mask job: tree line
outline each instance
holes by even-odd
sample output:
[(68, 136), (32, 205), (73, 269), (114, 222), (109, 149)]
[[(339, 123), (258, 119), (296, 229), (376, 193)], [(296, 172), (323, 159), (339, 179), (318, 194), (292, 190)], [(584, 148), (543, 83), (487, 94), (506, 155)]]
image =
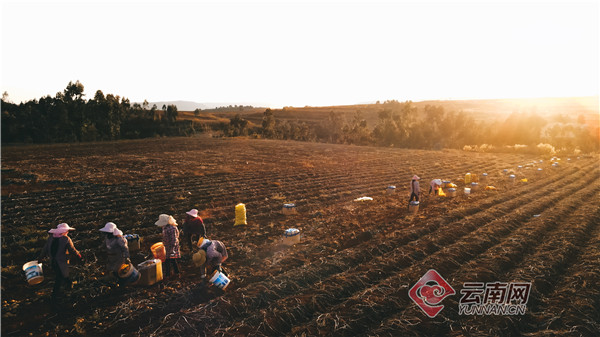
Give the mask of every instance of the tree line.
[(8, 102), (6, 92), (2, 98), (2, 114), (1, 118), (3, 143), (41, 143), (97, 141), (165, 136), (187, 135), (195, 133), (200, 126), (195, 124), (191, 121), (178, 121), (178, 111), (175, 105), (163, 106), (161, 111), (155, 104), (151, 108), (148, 102), (131, 104), (129, 99), (111, 94), (106, 95), (100, 90), (96, 91), (94, 97), (88, 100), (84, 99), (84, 86), (79, 81), (69, 83), (65, 89), (54, 96), (47, 96), (22, 103), (18, 105)]
[(280, 121), (275, 118), (274, 112), (268, 109), (264, 112), (261, 127), (256, 132), (265, 138), (317, 141), (345, 144), (368, 145), (422, 149), (436, 149), (449, 148), (500, 152), (517, 150), (532, 153), (583, 152), (587, 153), (600, 151), (598, 126), (592, 127), (586, 124), (585, 118), (581, 115), (574, 121), (564, 115), (560, 115), (544, 118), (534, 112), (528, 113), (513, 113), (504, 120), (477, 121), (470, 115), (463, 112), (445, 111), (443, 107), (427, 105), (419, 110), (411, 101), (401, 102), (393, 100), (379, 104), (382, 108), (378, 112), (376, 125), (369, 126), (361, 111), (357, 111), (349, 118), (344, 118), (342, 114), (331, 111), (325, 121), (315, 125), (299, 122)]
[[(92, 99), (86, 101), (83, 97), (84, 86), (77, 81), (69, 83), (63, 92), (17, 105), (8, 102), (3, 94), (2, 101), (2, 142), (21, 143), (81, 142), (162, 136), (188, 136), (201, 132), (214, 131), (226, 137), (247, 136), (275, 139), (422, 149), (435, 149), (450, 148), (477, 151), (510, 151), (516, 149), (525, 152), (583, 152), (588, 153), (600, 150), (598, 125), (590, 126), (581, 114), (575, 119), (566, 115), (559, 115), (542, 117), (535, 112), (525, 113), (514, 112), (503, 120), (477, 121), (471, 115), (464, 112), (445, 111), (443, 107), (431, 105), (418, 108), (410, 101), (402, 102), (391, 100), (378, 104), (377, 121), (369, 126), (363, 112), (357, 110), (350, 116), (331, 111), (321, 122), (278, 119), (274, 110), (266, 109), (263, 114), (261, 125), (254, 125), (238, 114), (226, 122), (206, 126), (187, 120), (179, 121), (176, 105), (163, 106), (160, 111), (156, 105), (150, 107), (148, 102), (131, 104), (128, 99), (110, 94), (104, 95), (99, 89)], [(241, 111), (249, 107), (235, 106), (236, 110)]]

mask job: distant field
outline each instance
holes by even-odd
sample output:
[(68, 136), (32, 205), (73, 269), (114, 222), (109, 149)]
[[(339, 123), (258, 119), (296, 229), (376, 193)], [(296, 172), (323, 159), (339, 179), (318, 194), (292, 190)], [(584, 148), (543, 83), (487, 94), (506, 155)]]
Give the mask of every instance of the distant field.
[[(243, 336), (476, 335), (561, 334), (592, 335), (598, 332), (600, 319), (600, 169), (598, 156), (561, 158), (559, 168), (552, 168), (549, 158), (518, 154), (487, 154), (456, 151), (429, 151), (233, 138), (189, 137), (65, 145), (2, 147), (2, 335), (170, 336), (187, 335)], [(231, 257), (225, 264), (232, 281), (226, 292), (198, 285), (198, 271), (191, 266), (188, 250), (183, 250), (182, 277), (149, 287), (111, 288), (102, 278), (103, 254), (96, 247), (103, 241), (98, 231), (107, 221), (113, 221), (126, 233), (138, 233), (142, 238), (142, 251), (131, 258), (137, 264), (150, 257), (149, 247), (162, 238), (154, 223), (161, 213), (173, 214), (180, 224), (186, 210), (198, 207), (205, 220), (209, 237), (226, 243)], [(68, 298), (72, 304), (63, 316), (52, 315), (47, 301), (53, 288), (50, 266), (44, 265), (48, 279), (38, 286), (26, 285), (21, 266), (37, 256), (51, 228), (64, 221), (77, 229), (70, 235), (87, 262), (71, 265), (76, 283)], [(463, 282), (533, 282), (525, 316), (459, 316), (457, 309)], [(444, 308), (436, 318), (428, 318), (408, 297), (408, 289), (429, 269), (436, 269), (458, 293), (443, 300)], [(468, 196), (438, 197), (426, 194), (429, 180), (437, 178), (453, 181), (462, 192), (466, 172), (479, 176), (486, 171), (495, 191), (477, 190)], [(423, 193), (419, 213), (414, 218), (407, 213), (408, 185), (413, 174), (420, 175)], [(279, 243), (284, 229), (300, 228), (303, 242), (287, 249)], [(249, 225), (233, 227), (235, 205), (240, 202), (246, 203)], [(282, 204), (292, 202), (297, 205), (298, 215), (283, 216)], [(508, 169), (519, 178), (513, 185), (502, 170)], [(395, 194), (385, 193), (389, 184), (397, 187)], [(352, 200), (366, 195), (373, 201), (357, 202)]]
[[(561, 114), (570, 118), (576, 118), (580, 115), (584, 116), (591, 126), (598, 127), (600, 115), (598, 103), (598, 97), (572, 98), (509, 99), (467, 100), (442, 100), (413, 102), (414, 106), (421, 109), (428, 105), (444, 107), (445, 111), (462, 111), (471, 115), (478, 121), (484, 121), (503, 120), (513, 112), (528, 113), (535, 113), (545, 117)], [(385, 107), (381, 104), (358, 104), (354, 105), (323, 107), (286, 107), (282, 109), (273, 109), (276, 118), (283, 120), (292, 120), (314, 124), (319, 123), (328, 118), (330, 112), (338, 113), (350, 120), (356, 111), (361, 111), (369, 126), (373, 127), (377, 122), (377, 113)], [(199, 117), (195, 117), (193, 112), (180, 113), (183, 119), (192, 119), (211, 124), (215, 119), (228, 120), (238, 114), (256, 125), (261, 125), (265, 108), (255, 108), (250, 110), (239, 111), (234, 109), (232, 110), (201, 112)]]

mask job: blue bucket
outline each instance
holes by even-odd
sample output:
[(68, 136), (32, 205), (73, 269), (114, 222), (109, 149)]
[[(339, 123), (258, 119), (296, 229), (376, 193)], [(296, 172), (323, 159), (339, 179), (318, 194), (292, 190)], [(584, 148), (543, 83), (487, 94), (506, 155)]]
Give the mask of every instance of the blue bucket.
[(132, 251), (136, 251), (140, 250), (140, 238), (138, 234), (128, 234), (124, 235), (124, 237), (127, 241), (129, 250)]
[(223, 290), (225, 290), (228, 285), (229, 285), (230, 281), (230, 279), (225, 275), (217, 270), (216, 269), (212, 276), (209, 280), (213, 285)]

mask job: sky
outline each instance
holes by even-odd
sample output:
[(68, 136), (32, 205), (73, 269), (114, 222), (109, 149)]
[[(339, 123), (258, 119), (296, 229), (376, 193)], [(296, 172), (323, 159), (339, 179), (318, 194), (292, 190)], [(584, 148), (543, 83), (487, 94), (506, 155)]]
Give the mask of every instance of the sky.
[(3, 0), (1, 7), (1, 90), (8, 93), (9, 101), (17, 103), (62, 92), (70, 81), (79, 81), (84, 85), (86, 98), (92, 98), (97, 90), (129, 98), (132, 102), (184, 100), (198, 102), (246, 103), (270, 107), (344, 105), (388, 100), (471, 99), (541, 97), (594, 96), (599, 94), (599, 1), (343, 1), (220, 1), (106, 0), (102, 1), (70, 0), (57, 1)]

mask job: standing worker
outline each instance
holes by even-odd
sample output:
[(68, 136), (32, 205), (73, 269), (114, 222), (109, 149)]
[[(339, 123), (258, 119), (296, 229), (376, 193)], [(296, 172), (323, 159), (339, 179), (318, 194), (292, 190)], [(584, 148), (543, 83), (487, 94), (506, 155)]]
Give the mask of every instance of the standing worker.
[(185, 245), (192, 251), (193, 244), (196, 242), (202, 237), (206, 237), (206, 231), (205, 226), (202, 219), (198, 214), (198, 209), (193, 209), (187, 212), (186, 211), (187, 216), (183, 223), (183, 229), (184, 239)]
[(441, 187), (442, 183), (441, 179), (435, 179), (430, 182), (430, 187), (428, 195), (429, 193), (430, 195), (432, 191), (434, 191), (434, 195), (438, 195)]
[(410, 193), (411, 191), (409, 202), (409, 203), (414, 200), (413, 199), (414, 197), (415, 201), (419, 201), (420, 189), (419, 180), (421, 179), (416, 175), (414, 175), (411, 182)]
[(118, 272), (123, 264), (131, 264), (127, 240), (122, 235), (122, 233), (113, 222), (108, 222), (100, 231), (105, 234), (105, 239), (104, 244), (100, 247), (105, 249), (107, 254), (107, 259), (106, 270), (116, 277), (119, 281)]
[(67, 223), (62, 223), (47, 232), (53, 235), (50, 235), (38, 258), (39, 262), (46, 256), (50, 256), (50, 263), (55, 275), (55, 281), (51, 298), (51, 302), (53, 306), (57, 305), (57, 299), (60, 294), (62, 285), (65, 284), (67, 288), (72, 289), (72, 282), (69, 276), (68, 257), (68, 253), (78, 256), (81, 261), (83, 256), (76, 249), (70, 237), (68, 237), (68, 232), (75, 229), (70, 227)]
[(179, 242), (179, 232), (176, 221), (172, 216), (165, 214), (161, 214), (158, 221), (154, 224), (162, 228), (163, 243), (165, 248), (166, 256), (164, 267), (164, 271), (165, 277), (169, 277), (171, 274), (171, 270), (173, 270), (173, 275), (179, 275), (179, 269), (177, 259), (181, 258)]
[(205, 264), (201, 268), (201, 278), (205, 278), (206, 274), (210, 275), (216, 270), (223, 272), (222, 266), (221, 264), (227, 260), (228, 254), (225, 245), (221, 241), (215, 240), (211, 240), (203, 238), (200, 238), (197, 245), (201, 250), (205, 252)]

